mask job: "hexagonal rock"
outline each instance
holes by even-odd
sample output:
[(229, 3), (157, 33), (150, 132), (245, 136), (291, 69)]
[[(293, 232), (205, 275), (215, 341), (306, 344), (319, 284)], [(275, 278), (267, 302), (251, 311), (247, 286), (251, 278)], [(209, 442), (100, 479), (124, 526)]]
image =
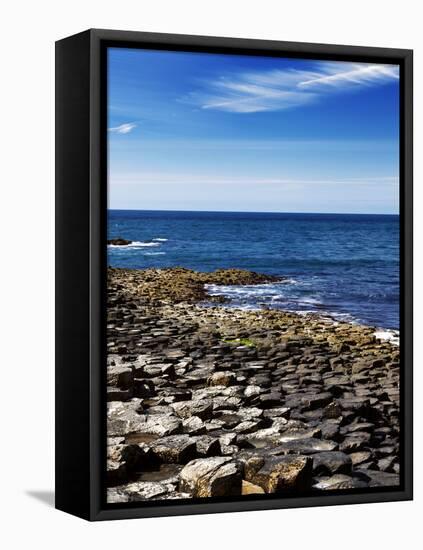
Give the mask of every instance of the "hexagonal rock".
[(331, 401), (324, 409), (323, 412), (323, 416), (326, 418), (334, 419), (340, 417), (342, 414), (342, 409), (339, 404), (335, 401)]
[(192, 416), (197, 416), (202, 420), (210, 418), (212, 416), (213, 406), (213, 402), (210, 400), (203, 399), (205, 400), (186, 401), (182, 401), (174, 403), (171, 406), (179, 417), (184, 419), (188, 418)]
[[(249, 434), (254, 434), (256, 431), (258, 427), (262, 422), (259, 420), (247, 420), (240, 423), (234, 427), (234, 431), (238, 433)], [(262, 430), (260, 431), (264, 431), (266, 430)]]
[(333, 400), (332, 394), (328, 392), (324, 392), (319, 394), (307, 395), (301, 399), (303, 405), (302, 410), (313, 410), (318, 409), (327, 405)]
[(123, 389), (127, 389), (131, 387), (133, 379), (133, 369), (130, 367), (122, 365), (111, 365), (107, 367), (107, 385), (110, 386), (119, 387)]
[(260, 395), (264, 391), (260, 386), (254, 385), (250, 385), (245, 388), (244, 393), (245, 397), (249, 398), (250, 397), (254, 397)]
[(182, 423), (180, 419), (174, 416), (170, 415), (165, 415), (155, 414), (146, 417), (146, 421), (140, 428), (140, 432), (153, 435), (157, 435), (163, 437), (176, 434), (180, 432), (182, 427)]
[(257, 455), (249, 457), (244, 464), (244, 476), (246, 480), (261, 487), (267, 493), (275, 493), (295, 491), (303, 491), (311, 488), (312, 476), (312, 459), (304, 456), (272, 456), (266, 457)]
[(129, 445), (121, 444), (107, 446), (107, 482), (112, 485), (126, 481), (134, 470), (153, 465), (157, 462), (149, 447), (144, 444), (131, 444)]
[(354, 374), (360, 373), (362, 372), (370, 369), (371, 367), (372, 366), (368, 363), (370, 362), (362, 361), (355, 361), (352, 366), (351, 370), (353, 375)]
[(353, 478), (353, 477), (343, 474), (336, 474), (331, 477), (322, 479), (313, 485), (313, 489), (320, 490), (336, 490), (347, 489), (364, 488), (368, 486), (368, 485), (365, 481)]
[(362, 470), (369, 479), (368, 483), (369, 487), (379, 487), (386, 486), (391, 487), (398, 486), (400, 482), (400, 478), (398, 474), (394, 473), (389, 473), (380, 471), (368, 470)]
[(228, 371), (221, 371), (213, 373), (208, 379), (206, 383), (210, 386), (230, 386), (236, 382), (236, 377), (235, 373)]
[(144, 482), (136, 482), (123, 486), (108, 491), (108, 502), (131, 502), (149, 500), (158, 498), (163, 499), (175, 492), (175, 487), (173, 484), (157, 482)]
[(112, 386), (108, 386), (107, 389), (107, 401), (126, 401), (130, 400), (133, 396), (133, 392), (132, 388), (126, 389), (124, 389)]
[(352, 461), (350, 456), (342, 452), (336, 451), (330, 451), (328, 452), (322, 452), (313, 454), (313, 471), (314, 475), (329, 475), (341, 473), (344, 474), (350, 474), (352, 466)]
[(172, 463), (185, 464), (195, 457), (197, 452), (196, 447), (196, 441), (188, 435), (173, 435), (161, 438), (151, 444), (152, 451), (158, 459), (165, 463)]
[(146, 417), (138, 412), (140, 405), (140, 400), (135, 399), (128, 402), (112, 401), (108, 403), (107, 420), (108, 425), (107, 432), (109, 437), (125, 435), (139, 430), (140, 426), (144, 425)]
[(123, 493), (123, 492), (116, 488), (108, 488), (107, 491), (107, 502), (110, 503), (125, 503), (129, 502), (129, 496)]
[(250, 482), (245, 480), (242, 480), (242, 495), (257, 494), (264, 494), (265, 492), (262, 487), (261, 487)]
[(204, 458), (212, 456), (219, 456), (221, 453), (221, 444), (218, 438), (207, 435), (201, 435), (192, 438), (196, 443), (197, 454), (199, 458)]
[(124, 482), (127, 478), (127, 468), (125, 463), (116, 460), (112, 457), (108, 456), (107, 461), (107, 480), (108, 484), (112, 485)]
[(350, 457), (354, 466), (357, 466), (371, 460), (373, 454), (369, 451), (357, 451), (359, 452), (354, 452), (349, 454)]
[(191, 493), (193, 497), (234, 496), (240, 495), (242, 487), (242, 469), (240, 463), (234, 461), (228, 457), (214, 457), (210, 458), (197, 459), (187, 464), (180, 473), (180, 491)]
[(192, 416), (182, 421), (182, 428), (183, 432), (192, 435), (196, 435), (205, 434), (206, 430), (204, 423), (198, 416)]

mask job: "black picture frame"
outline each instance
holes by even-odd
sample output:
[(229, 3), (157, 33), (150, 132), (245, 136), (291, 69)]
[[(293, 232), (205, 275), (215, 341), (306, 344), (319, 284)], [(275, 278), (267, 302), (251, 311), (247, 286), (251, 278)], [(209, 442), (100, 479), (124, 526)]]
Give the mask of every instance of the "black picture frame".
[[(88, 520), (101, 520), (331, 505), (410, 500), (412, 496), (412, 435), (413, 431), (412, 354), (412, 170), (413, 140), (412, 117), (413, 55), (412, 50), (270, 41), (91, 29), (59, 41), (56, 48), (56, 508)], [(130, 505), (106, 505), (103, 493), (106, 455), (105, 406), (105, 312), (107, 172), (106, 81), (105, 51), (109, 46), (223, 53), (396, 63), (400, 65), (400, 152), (401, 288), (400, 292), (401, 422), (401, 484), (397, 490), (389, 489), (338, 491), (323, 495), (258, 498), (253, 496), (220, 500), (160, 501)]]

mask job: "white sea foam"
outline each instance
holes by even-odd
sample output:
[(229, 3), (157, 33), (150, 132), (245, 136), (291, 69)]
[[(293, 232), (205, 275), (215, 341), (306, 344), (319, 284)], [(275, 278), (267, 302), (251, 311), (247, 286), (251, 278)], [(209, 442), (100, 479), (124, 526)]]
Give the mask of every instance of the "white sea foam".
[(165, 242), (169, 240), (166, 238), (155, 238), (151, 240), (154, 240), (152, 241)]
[(111, 244), (107, 246), (111, 248), (123, 249), (134, 248), (155, 247), (159, 246), (161, 245), (157, 242), (147, 242), (135, 241), (127, 245), (115, 245)]
[(388, 341), (395, 345), (399, 345), (399, 337), (400, 335), (398, 330), (394, 330), (378, 329), (374, 334), (376, 338), (381, 340)]
[(298, 301), (301, 303), (309, 304), (314, 305), (321, 305), (322, 303), (322, 302), (315, 298), (309, 297), (301, 297)]
[(151, 256), (160, 255), (164, 255), (167, 253), (163, 252), (145, 252), (145, 255)]
[[(229, 303), (223, 304), (225, 308), (245, 310), (258, 310), (269, 308), (295, 313), (303, 316), (316, 315), (325, 320), (337, 324), (342, 323), (363, 324), (363, 321), (346, 312), (334, 311), (322, 302), (320, 295), (306, 296), (292, 294), (286, 286), (286, 283), (306, 285), (289, 280), (276, 283), (267, 283), (255, 285), (222, 285), (210, 284), (204, 286), (210, 296), (223, 296), (230, 299)], [(399, 332), (395, 330), (380, 329), (376, 329), (375, 337), (382, 340), (387, 340), (395, 345), (399, 345)]]

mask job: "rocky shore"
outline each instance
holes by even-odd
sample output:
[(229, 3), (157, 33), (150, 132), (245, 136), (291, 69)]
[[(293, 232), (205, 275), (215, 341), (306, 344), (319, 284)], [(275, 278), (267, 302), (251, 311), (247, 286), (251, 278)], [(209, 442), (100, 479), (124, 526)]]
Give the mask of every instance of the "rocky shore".
[(315, 315), (301, 315), (273, 310), (247, 311), (217, 306), (205, 307), (201, 304), (207, 297), (206, 284), (253, 284), (271, 282), (276, 278), (241, 270), (219, 270), (212, 273), (198, 273), (184, 268), (132, 270), (108, 268), (108, 367), (108, 502), (119, 502), (274, 493), (283, 494), (395, 486), (399, 485), (399, 348), (390, 342), (375, 339), (375, 328), (330, 321)]

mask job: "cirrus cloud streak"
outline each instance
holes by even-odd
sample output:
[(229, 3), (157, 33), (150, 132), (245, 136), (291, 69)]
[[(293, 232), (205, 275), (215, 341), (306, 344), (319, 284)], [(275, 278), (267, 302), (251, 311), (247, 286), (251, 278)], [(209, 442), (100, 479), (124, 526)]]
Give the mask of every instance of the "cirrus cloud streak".
[(316, 102), (323, 96), (336, 93), (345, 93), (367, 87), (379, 86), (399, 79), (399, 69), (396, 65), (337, 62), (318, 62), (309, 70), (290, 69), (255, 72), (242, 72), (228, 76), (223, 76), (215, 80), (205, 83), (204, 89), (192, 92), (189, 96), (188, 100), (204, 109), (209, 109), (237, 113), (250, 113), (290, 109)]
[(125, 123), (118, 126), (109, 128), (109, 132), (120, 134), (127, 134), (137, 127), (137, 125), (136, 124), (131, 122), (132, 123)]

